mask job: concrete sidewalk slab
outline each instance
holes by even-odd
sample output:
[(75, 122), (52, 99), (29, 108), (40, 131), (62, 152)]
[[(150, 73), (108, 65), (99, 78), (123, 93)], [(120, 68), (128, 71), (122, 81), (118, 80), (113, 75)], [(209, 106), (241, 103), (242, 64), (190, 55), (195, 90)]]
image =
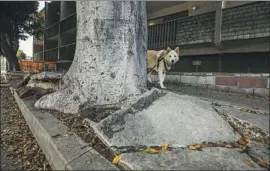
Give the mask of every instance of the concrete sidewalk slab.
[(218, 108), (229, 114), (230, 114), (235, 117), (245, 122), (247, 122), (251, 124), (253, 124), (257, 127), (264, 130), (269, 132), (269, 120), (270, 118), (268, 114), (255, 114), (247, 112), (241, 111), (239, 110), (242, 109), (235, 106), (219, 106)]
[[(245, 112), (240, 112), (236, 111), (232, 112), (229, 110), (223, 109), (227, 107), (217, 105), (213, 105), (213, 107), (224, 119), (225, 120), (238, 132), (243, 136), (245, 135), (249, 136), (251, 140), (253, 140), (265, 143), (265, 144), (269, 144), (270, 142), (270, 136), (269, 129), (265, 129), (268, 124), (269, 126), (269, 120), (263, 120), (265, 119), (269, 119), (269, 115), (267, 116), (259, 116), (264, 114), (249, 114)], [(251, 116), (253, 115), (259, 115), (257, 116)]]
[[(247, 154), (241, 153), (235, 149), (232, 149), (216, 147), (214, 148), (203, 148), (202, 151), (195, 151), (184, 149), (175, 149), (171, 151), (167, 151), (155, 154), (149, 154), (145, 152), (125, 153), (121, 155), (121, 160), (119, 164), (126, 169), (137, 170), (267, 170), (261, 168), (255, 163), (252, 160)], [(248, 166), (243, 160), (247, 160), (255, 166), (253, 167)]]
[(37, 141), (39, 145), (45, 154), (48, 161), (54, 170), (119, 170), (116, 166), (106, 159), (95, 150), (89, 147), (84, 148), (87, 144), (83, 141), (77, 135), (71, 134), (66, 126), (48, 112), (42, 112), (34, 107), (34, 101), (30, 100), (24, 100), (20, 99), (17, 93), (11, 88), (12, 93), (14, 93), (14, 97), (26, 121)]
[(202, 100), (199, 98), (186, 95), (180, 95), (170, 92), (154, 101), (148, 108), (141, 110), (132, 109), (136, 112), (132, 112), (128, 111), (114, 114), (106, 118), (96, 125), (94, 127), (98, 136), (109, 146), (118, 148), (125, 147), (156, 146), (162, 146), (165, 142), (175, 147), (184, 146), (194, 143), (199, 143), (205, 141), (217, 142), (218, 141), (225, 141), (229, 142), (238, 140), (240, 136), (234, 132), (231, 126), (217, 113), (213, 109), (210, 102)]

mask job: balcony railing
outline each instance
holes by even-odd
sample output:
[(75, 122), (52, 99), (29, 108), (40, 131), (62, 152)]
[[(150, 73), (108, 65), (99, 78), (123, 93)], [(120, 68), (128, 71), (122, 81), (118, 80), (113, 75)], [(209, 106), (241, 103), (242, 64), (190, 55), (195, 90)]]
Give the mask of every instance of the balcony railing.
[(76, 43), (72, 43), (67, 45), (61, 46), (60, 47), (60, 60), (63, 61), (73, 61), (74, 56), (75, 52)]
[(58, 34), (59, 32), (59, 23), (60, 22), (56, 23), (50, 26), (44, 30), (44, 33), (47, 38), (49, 38)]
[(33, 60), (36, 61), (43, 61), (43, 56), (44, 58), (43, 54), (43, 50), (42, 52), (34, 53), (33, 56)]
[(76, 27), (76, 21), (77, 21), (76, 17), (76, 13), (72, 14), (60, 22), (60, 28), (61, 32), (64, 32), (72, 28)]
[(163, 48), (167, 46), (174, 46), (176, 43), (177, 24), (177, 20), (172, 20), (174, 21), (171, 21), (155, 25), (149, 26), (148, 29), (148, 49), (152, 49)]
[(57, 61), (58, 57), (58, 47), (50, 49), (44, 51), (44, 60), (47, 61)]

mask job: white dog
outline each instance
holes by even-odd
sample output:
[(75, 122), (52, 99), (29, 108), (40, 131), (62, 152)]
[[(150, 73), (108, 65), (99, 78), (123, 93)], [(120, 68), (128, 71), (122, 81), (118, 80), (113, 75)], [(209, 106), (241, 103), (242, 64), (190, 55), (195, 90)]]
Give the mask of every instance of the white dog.
[(179, 47), (177, 47), (173, 50), (172, 51), (170, 47), (168, 47), (167, 50), (162, 50), (158, 51), (150, 50), (147, 51), (147, 66), (150, 70), (150, 71), (147, 76), (148, 76), (149, 83), (150, 82), (152, 82), (150, 77), (152, 72), (153, 71), (154, 71), (158, 72), (159, 80), (160, 87), (164, 89), (167, 88), (163, 85), (164, 79), (165, 81), (166, 72), (170, 70), (172, 65), (174, 65), (179, 59)]

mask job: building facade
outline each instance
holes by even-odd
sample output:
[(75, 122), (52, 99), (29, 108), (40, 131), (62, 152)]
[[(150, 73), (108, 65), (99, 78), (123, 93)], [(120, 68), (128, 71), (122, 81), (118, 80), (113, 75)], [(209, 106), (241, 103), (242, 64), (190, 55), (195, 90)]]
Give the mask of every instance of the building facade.
[[(148, 49), (162, 49), (169, 46), (173, 47), (180, 46), (180, 61), (173, 67), (173, 71), (178, 72), (195, 72), (194, 61), (201, 60), (201, 65), (197, 66), (197, 72), (228, 72), (251, 73), (269, 73), (269, 60), (270, 56), (269, 49), (269, 12), (270, 3), (267, 1), (215, 1), (200, 1), (196, 2), (192, 1), (147, 1), (148, 35)], [(73, 1), (53, 1), (50, 3), (46, 3), (44, 12), (46, 27), (44, 31), (44, 39), (41, 41), (34, 41), (34, 60), (56, 61), (59, 69), (67, 69), (71, 63), (75, 52), (76, 38), (76, 3)]]

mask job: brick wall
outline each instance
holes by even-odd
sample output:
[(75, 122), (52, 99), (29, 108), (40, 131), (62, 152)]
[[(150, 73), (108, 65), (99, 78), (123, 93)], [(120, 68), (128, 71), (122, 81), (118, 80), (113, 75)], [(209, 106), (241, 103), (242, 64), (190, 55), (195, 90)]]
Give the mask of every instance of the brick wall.
[(177, 30), (176, 39), (179, 40), (178, 44), (188, 44), (201, 43), (212, 42), (213, 40), (213, 36), (215, 25), (215, 12), (209, 12), (211, 13), (207, 13), (199, 15), (183, 18), (178, 20), (177, 23)]
[(269, 36), (269, 25), (270, 17), (269, 12), (270, 14), (269, 8), (270, 4), (269, 1), (265, 1), (261, 2), (257, 2), (245, 5), (232, 8), (225, 9), (223, 10), (222, 25), (222, 41), (226, 40), (245, 39), (254, 38), (265, 37)]

